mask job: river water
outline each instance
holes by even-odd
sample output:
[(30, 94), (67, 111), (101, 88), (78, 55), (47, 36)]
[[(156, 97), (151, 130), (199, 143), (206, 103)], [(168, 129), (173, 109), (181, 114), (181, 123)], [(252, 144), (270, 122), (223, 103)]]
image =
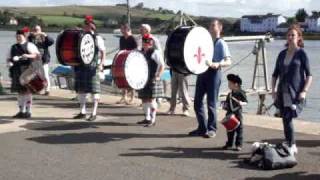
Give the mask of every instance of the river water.
[[(308, 94), (307, 101), (307, 105), (299, 119), (310, 121), (320, 122), (319, 114), (320, 112), (320, 99), (319, 95), (320, 87), (320, 75), (316, 72), (320, 72), (320, 63), (319, 59), (320, 45), (320, 41), (305, 41), (305, 50), (309, 56), (313, 78), (313, 82)], [(225, 92), (228, 90), (226, 76), (227, 73), (234, 73), (239, 75), (243, 80), (243, 89), (250, 89), (252, 84), (255, 56), (251, 55), (240, 63), (240, 64), (224, 73), (223, 82), (221, 88), (221, 92)], [(0, 47), (1, 51), (0, 56), (0, 70), (5, 80), (8, 80), (7, 69), (5, 64), (5, 60), (10, 47), (15, 41), (15, 32), (9, 31), (0, 31)], [(268, 76), (270, 81), (277, 55), (284, 48), (285, 40), (276, 40), (266, 44), (267, 54)], [(254, 46), (254, 42), (232, 42), (228, 43), (232, 56), (233, 63), (236, 63), (251, 52)], [(118, 47), (119, 39), (112, 34), (101, 34), (104, 38), (106, 47), (108, 52)], [(258, 105), (257, 96), (248, 96), (249, 104), (244, 108), (244, 112), (255, 113)], [(50, 48), (52, 58), (51, 67), (57, 66), (58, 63), (55, 54), (55, 45)], [(193, 96), (194, 92), (195, 76), (190, 76), (190, 95)], [(164, 47), (167, 36), (157, 36)], [(267, 96), (266, 105), (270, 105), (272, 101), (270, 96)], [(263, 79), (257, 79), (257, 85), (263, 85)], [(113, 59), (114, 53), (112, 53), (107, 56), (108, 60)], [(49, 35), (56, 39), (57, 33), (50, 33)], [(273, 115), (273, 107), (269, 113)]]

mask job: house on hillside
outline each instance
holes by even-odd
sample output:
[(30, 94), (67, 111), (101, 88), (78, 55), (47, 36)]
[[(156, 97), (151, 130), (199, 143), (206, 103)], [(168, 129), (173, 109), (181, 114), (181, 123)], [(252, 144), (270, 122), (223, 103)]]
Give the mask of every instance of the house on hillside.
[(320, 15), (318, 14), (313, 14), (313, 15), (306, 18), (306, 23), (308, 26), (308, 27), (307, 31), (310, 32), (320, 32)]
[(285, 17), (279, 14), (275, 14), (269, 13), (265, 15), (246, 15), (241, 17), (240, 24), (240, 28), (241, 32), (259, 32), (263, 33), (268, 32), (276, 32), (277, 28), (280, 24), (284, 23), (288, 20)]
[(18, 25), (18, 22), (16, 18), (12, 17), (11, 17), (9, 21), (9, 25)]

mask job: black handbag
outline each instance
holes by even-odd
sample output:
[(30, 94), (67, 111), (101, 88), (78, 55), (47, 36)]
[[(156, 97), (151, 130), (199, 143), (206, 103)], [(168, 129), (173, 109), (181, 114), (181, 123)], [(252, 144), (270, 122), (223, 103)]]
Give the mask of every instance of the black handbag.
[(297, 161), (293, 154), (290, 153), (288, 147), (283, 145), (284, 144), (277, 144), (276, 146), (268, 145), (263, 148), (263, 169), (268, 170), (282, 169), (287, 168), (291, 168), (297, 165)]

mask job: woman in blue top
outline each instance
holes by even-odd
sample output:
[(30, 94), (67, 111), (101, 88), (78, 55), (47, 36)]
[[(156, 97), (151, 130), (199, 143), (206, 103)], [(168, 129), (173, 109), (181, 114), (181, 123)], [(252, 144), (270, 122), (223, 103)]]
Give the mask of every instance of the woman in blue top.
[[(272, 96), (275, 102), (276, 107), (279, 108), (283, 122), (285, 139), (288, 146), (291, 152), (296, 154), (298, 151), (295, 143), (293, 123), (292, 124), (292, 119), (297, 117), (302, 110), (303, 103), (306, 97), (307, 93), (312, 81), (312, 76), (310, 70), (309, 60), (306, 53), (303, 49), (304, 45), (303, 42), (302, 31), (298, 25), (292, 25), (288, 30), (287, 34), (287, 38), (286, 49), (280, 52), (278, 56), (273, 74), (272, 81)], [(279, 80), (276, 92), (275, 90), (276, 84), (278, 79)]]

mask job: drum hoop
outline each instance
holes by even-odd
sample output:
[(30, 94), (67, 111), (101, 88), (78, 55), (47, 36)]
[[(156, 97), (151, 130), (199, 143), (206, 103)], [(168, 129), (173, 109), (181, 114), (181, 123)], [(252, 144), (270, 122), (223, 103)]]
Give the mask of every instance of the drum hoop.
[[(111, 68), (112, 77), (116, 83), (116, 80), (117, 82), (119, 78), (115, 78), (114, 74), (116, 74), (112, 72), (114, 72), (114, 67), (116, 67), (116, 64), (115, 64), (119, 55), (119, 54), (123, 52), (124, 53), (128, 51), (129, 50), (119, 50), (114, 57), (113, 60)], [(124, 79), (126, 84), (129, 86), (129, 84), (126, 79), (125, 77)], [(124, 72), (123, 72), (124, 74), (126, 73)], [(116, 85), (118, 86), (117, 83)]]

